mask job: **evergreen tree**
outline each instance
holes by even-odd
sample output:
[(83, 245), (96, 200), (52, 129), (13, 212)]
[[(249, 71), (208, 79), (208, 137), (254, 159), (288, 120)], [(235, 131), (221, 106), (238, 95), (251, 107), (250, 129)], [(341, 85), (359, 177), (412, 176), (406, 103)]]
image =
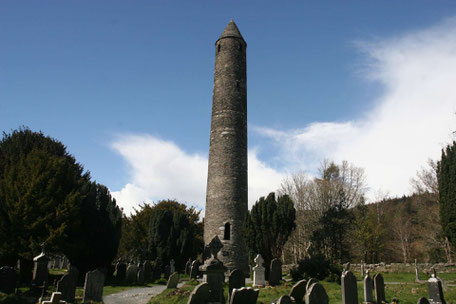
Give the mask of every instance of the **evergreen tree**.
[(438, 177), (438, 185), (440, 201), (440, 216), (443, 233), (448, 239), (450, 243), (454, 246), (456, 245), (456, 142), (453, 142), (452, 145), (448, 145), (442, 152), (441, 160), (438, 163), (437, 173)]
[(291, 233), (296, 228), (295, 219), (296, 213), (293, 202), (288, 195), (279, 196), (277, 200), (274, 193), (270, 193), (266, 198), (262, 197), (254, 204), (246, 219), (245, 230), (245, 236), (246, 242), (249, 252), (249, 256), (252, 261), (257, 254), (261, 254), (265, 262), (266, 268), (266, 276), (269, 276), (269, 266), (272, 259), (281, 257), (283, 247)]

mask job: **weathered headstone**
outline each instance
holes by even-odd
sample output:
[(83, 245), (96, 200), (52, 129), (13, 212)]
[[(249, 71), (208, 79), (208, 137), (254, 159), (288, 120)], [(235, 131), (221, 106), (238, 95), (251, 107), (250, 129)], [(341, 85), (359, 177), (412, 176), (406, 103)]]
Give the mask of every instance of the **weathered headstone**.
[(263, 263), (264, 261), (261, 255), (259, 253), (255, 258), (254, 260), (257, 266), (253, 267), (253, 286), (265, 286), (265, 268), (263, 267)]
[(174, 259), (171, 259), (170, 262), (170, 272), (171, 274), (175, 272), (175, 263)]
[(192, 264), (192, 260), (191, 258), (186, 262), (185, 267), (185, 273), (186, 275), (190, 275), (190, 272)]
[(150, 281), (152, 279), (153, 269), (150, 261), (149, 260), (145, 260), (147, 261), (144, 261), (143, 266), (145, 279), (146, 281)]
[(16, 288), (16, 283), (17, 275), (15, 269), (11, 267), (7, 266), (2, 266), (4, 267), (0, 267), (0, 292), (6, 293), (9, 294), (14, 293)]
[(310, 278), (307, 283), (306, 288), (306, 292), (308, 292), (308, 289), (309, 291), (311, 285), (315, 283), (316, 283), (320, 282), (318, 280), (314, 278)]
[(306, 294), (305, 299), (305, 303), (308, 304), (328, 304), (329, 302), (329, 298), (324, 288), (321, 284), (317, 282), (312, 284)]
[(68, 302), (73, 303), (75, 298), (76, 283), (75, 276), (70, 273), (66, 273), (68, 274), (63, 275), (61, 279), (57, 282), (57, 291), (62, 293), (61, 297), (64, 301)]
[(66, 302), (62, 300), (61, 299), (62, 294), (59, 292), (53, 292), (49, 301), (42, 301), (41, 304), (63, 304)]
[(101, 302), (102, 300), (103, 288), (105, 279), (105, 275), (99, 269), (92, 271), (86, 273), (83, 294), (83, 303), (91, 300)]
[[(358, 304), (357, 282), (356, 278), (352, 272), (348, 270), (347, 270), (342, 273), (341, 279), (342, 293), (342, 303), (345, 304)], [(346, 269), (349, 268), (348, 266)]]
[(419, 270), (417, 265), (417, 261), (415, 258), (415, 274), (417, 283), (419, 280), (420, 282)]
[(142, 266), (138, 269), (137, 276), (137, 283), (141, 285), (143, 285), (145, 282), (145, 275), (143, 267)]
[(47, 255), (45, 249), (45, 243), (43, 243), (42, 246), (42, 252), (37, 256), (33, 259), (34, 263), (32, 285), (37, 286), (42, 286), (48, 279), (48, 270), (47, 265), (50, 259)]
[(166, 265), (164, 269), (164, 277), (166, 280), (170, 278), (169, 277), (171, 274), (171, 269), (170, 265)]
[(134, 264), (129, 264), (129, 266), (127, 268), (126, 274), (126, 278), (127, 282), (132, 284), (136, 283), (137, 277), (138, 267)]
[(280, 260), (276, 258), (271, 261), (270, 273), (269, 276), (269, 284), (272, 286), (276, 286), (280, 284), (280, 280), (282, 279), (282, 265)]
[(199, 275), (199, 261), (197, 260), (193, 261), (192, 264), (190, 274), (190, 278), (192, 279), (196, 279)]
[(284, 295), (282, 296), (274, 303), (279, 304), (293, 304), (294, 302), (291, 297), (287, 295)]
[(66, 256), (64, 256), (62, 260), (62, 267), (60, 268), (64, 269), (67, 269), (68, 265), (68, 260)]
[(245, 276), (242, 270), (236, 269), (232, 271), (229, 276), (229, 292), (228, 294), (230, 299), (232, 292), (232, 290), (235, 289), (239, 289), (243, 287), (245, 287)]
[(175, 273), (171, 274), (168, 280), (167, 284), (167, 288), (177, 288), (177, 287), (179, 280), (179, 274), (177, 272), (173, 272)]
[(79, 271), (77, 267), (76, 266), (70, 265), (70, 268), (68, 272), (73, 278), (76, 283), (77, 283), (79, 276)]
[(418, 300), (417, 304), (430, 304), (430, 303), (427, 299), (426, 297), (422, 297)]
[(153, 276), (152, 280), (153, 279), (154, 281), (161, 278), (162, 270), (162, 262), (160, 258), (158, 257), (157, 257), (154, 262)]
[(53, 259), (53, 264), (52, 268), (56, 269), (57, 267), (58, 269), (59, 263), (59, 257), (55, 256)]
[(223, 286), (225, 278), (224, 275), (227, 269), (223, 264), (217, 257), (218, 252), (224, 247), (218, 236), (215, 236), (209, 244), (209, 246), (211, 253), (211, 258), (207, 259), (201, 269), (204, 273), (203, 280), (209, 284), (210, 293), (209, 302), (220, 303), (225, 303), (225, 299), (224, 295)]
[(230, 304), (256, 304), (259, 292), (259, 289), (256, 289), (243, 287), (239, 289), (233, 289), (231, 294), (230, 297)]
[(364, 273), (364, 261), (361, 261), (361, 266), (360, 273), (361, 271), (361, 275), (363, 278), (365, 274)]
[(385, 288), (384, 280), (382, 275), (380, 274), (382, 273), (378, 273), (373, 276), (374, 283), (375, 295), (376, 299), (376, 303), (380, 304), (381, 303), (386, 303)]
[(366, 275), (364, 278), (364, 303), (372, 304), (374, 303), (373, 292), (373, 281), (370, 276), (369, 271), (366, 271)]
[(125, 263), (119, 261), (116, 265), (116, 276), (117, 280), (121, 281), (125, 280), (126, 276), (126, 272), (127, 266)]
[(442, 282), (437, 278), (436, 274), (435, 269), (433, 269), (433, 273), (431, 274), (431, 278), (429, 278), (428, 282), (428, 286), (429, 302), (434, 304), (444, 304), (447, 302), (444, 300), (444, 296), (442, 286)]
[(210, 293), (209, 284), (205, 282), (201, 283), (202, 284), (197, 285), (190, 295), (187, 304), (204, 304), (208, 302), (209, 301)]
[(302, 302), (303, 299), (306, 293), (307, 280), (302, 280), (300, 281), (299, 281), (291, 288), (290, 295), (292, 297), (298, 302)]

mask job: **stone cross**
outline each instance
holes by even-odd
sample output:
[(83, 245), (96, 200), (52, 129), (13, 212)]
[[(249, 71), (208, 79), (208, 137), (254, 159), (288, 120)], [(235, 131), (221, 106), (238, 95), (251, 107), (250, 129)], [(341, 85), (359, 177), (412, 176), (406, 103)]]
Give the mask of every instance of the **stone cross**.
[(364, 279), (364, 303), (374, 303), (373, 294), (373, 281), (370, 276), (369, 274), (369, 270), (367, 270)]
[(272, 286), (276, 286), (280, 284), (280, 280), (282, 279), (282, 265), (280, 260), (276, 258), (271, 261), (271, 270), (269, 276), (269, 284)]
[(265, 286), (265, 268), (263, 267), (263, 263), (264, 261), (261, 255), (259, 253), (255, 258), (254, 260), (257, 266), (253, 267), (253, 286)]
[(190, 295), (187, 304), (199, 304), (206, 303), (209, 301), (210, 293), (209, 284), (205, 282), (202, 283), (196, 286)]
[(256, 289), (243, 287), (239, 289), (233, 289), (231, 294), (230, 297), (230, 304), (256, 304), (259, 292), (259, 289)]
[[(348, 270), (347, 270), (342, 273), (341, 279), (342, 295), (342, 303), (345, 304), (358, 304), (358, 300), (357, 283), (356, 278), (352, 272)], [(349, 269), (349, 262), (347, 267), (344, 269)]]
[(308, 304), (328, 304), (329, 302), (329, 298), (324, 288), (321, 284), (317, 282), (318, 283), (313, 283), (309, 288), (305, 297), (305, 303)]
[(302, 300), (304, 297), (306, 293), (306, 288), (307, 282), (306, 280), (302, 280), (298, 282), (291, 288), (290, 295), (290, 296), (294, 298), (296, 302), (302, 302)]
[(225, 279), (224, 274), (227, 269), (223, 264), (217, 257), (218, 252), (222, 249), (223, 245), (217, 235), (209, 242), (209, 247), (211, 254), (211, 258), (207, 259), (204, 264), (201, 268), (204, 273), (203, 280), (209, 284), (210, 293), (209, 302), (220, 303), (225, 303), (224, 293), (223, 288), (224, 281)]
[(433, 303), (434, 304), (444, 304), (447, 302), (444, 300), (444, 296), (442, 288), (442, 282), (437, 278), (435, 269), (433, 269), (433, 273), (431, 274), (431, 278), (429, 278), (428, 282), (428, 286), (429, 302)]
[(83, 295), (83, 302), (87, 302), (91, 300), (93, 301), (100, 302), (102, 301), (102, 297), (105, 278), (105, 275), (99, 269), (92, 271), (86, 273)]
[(373, 279), (374, 281), (374, 285), (376, 300), (377, 303), (386, 303), (385, 290), (385, 286), (383, 276), (379, 273), (378, 273), (374, 275)]
[(229, 291), (228, 295), (229, 299), (231, 298), (232, 290), (235, 289), (241, 289), (239, 288), (245, 287), (245, 276), (242, 270), (238, 269), (235, 269), (230, 273), (229, 278), (229, 282), (228, 287), (229, 285), (228, 291)]
[(43, 301), (40, 303), (45, 304), (63, 304), (67, 302), (60, 300), (61, 298), (61, 293), (59, 292), (53, 292), (49, 301)]
[(0, 267), (0, 292), (3, 292), (9, 294), (14, 293), (16, 288), (16, 277), (17, 277), (15, 269), (11, 267), (7, 266), (2, 266), (4, 267)]

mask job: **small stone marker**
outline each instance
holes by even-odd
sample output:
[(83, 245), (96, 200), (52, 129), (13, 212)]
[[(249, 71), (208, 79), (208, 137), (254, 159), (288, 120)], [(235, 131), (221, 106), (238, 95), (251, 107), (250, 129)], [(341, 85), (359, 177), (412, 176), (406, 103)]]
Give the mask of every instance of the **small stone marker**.
[(417, 304), (430, 304), (430, 303), (427, 299), (426, 297), (422, 297), (418, 300)]
[(61, 297), (64, 301), (73, 303), (75, 298), (76, 282), (76, 281), (73, 274), (69, 273), (63, 275), (61, 279), (57, 282), (57, 291), (61, 293)]
[(192, 262), (192, 264), (190, 272), (190, 278), (192, 279), (196, 279), (199, 275), (199, 262), (200, 261), (196, 260)]
[(92, 271), (86, 273), (83, 295), (83, 301), (84, 303), (91, 300), (101, 302), (102, 300), (103, 288), (105, 279), (105, 275), (99, 269)]
[(256, 264), (256, 265), (253, 269), (253, 286), (265, 286), (265, 268), (263, 267), (263, 263), (264, 261), (261, 255), (259, 253), (255, 258), (254, 260)]
[(373, 278), (374, 282), (374, 286), (376, 299), (376, 303), (386, 303), (385, 290), (385, 286), (383, 276), (380, 274), (382, 273), (376, 273)]
[(282, 279), (282, 265), (280, 260), (276, 258), (271, 261), (271, 270), (269, 276), (269, 284), (272, 286), (276, 286), (280, 284), (280, 280)]
[[(348, 270), (347, 270), (342, 273), (341, 279), (342, 295), (342, 303), (345, 304), (358, 304), (357, 282), (356, 278), (352, 272)], [(349, 266), (345, 268), (349, 270)]]
[(133, 264), (129, 264), (128, 268), (127, 266), (126, 278), (127, 282), (132, 284), (136, 283), (137, 277), (138, 268), (137, 266)]
[(366, 271), (366, 275), (364, 278), (364, 303), (370, 303), (368, 304), (374, 303), (373, 294), (373, 281), (370, 277), (369, 272), (369, 270)]
[(328, 304), (329, 302), (329, 298), (324, 288), (321, 284), (317, 282), (312, 284), (306, 294), (305, 299), (305, 303), (308, 304)]
[(259, 292), (259, 289), (256, 289), (243, 287), (239, 289), (233, 289), (231, 294), (230, 297), (230, 304), (256, 304)]
[(307, 287), (306, 289), (307, 283), (307, 281), (306, 280), (303, 280), (299, 281), (291, 288), (290, 295), (292, 297), (298, 302), (302, 302), (303, 299), (306, 293)]
[(431, 278), (429, 278), (428, 282), (428, 286), (429, 302), (435, 304), (445, 304), (446, 302), (445, 303), (442, 287), (442, 282), (437, 278), (436, 274), (435, 269), (433, 269), (433, 273), (431, 274)]
[(274, 303), (279, 304), (293, 304), (294, 302), (291, 297), (287, 295), (284, 295), (282, 296)]
[(45, 304), (62, 304), (66, 302), (59, 299), (61, 299), (61, 293), (59, 292), (53, 292), (49, 301), (43, 301), (40, 303)]
[(127, 266), (125, 263), (119, 261), (116, 265), (116, 278), (120, 281), (121, 281), (125, 280), (126, 276), (126, 272)]
[(0, 292), (6, 293), (9, 294), (14, 293), (16, 288), (16, 283), (17, 275), (15, 269), (11, 267), (7, 266), (2, 266), (4, 267), (0, 267)]
[(308, 289), (309, 291), (311, 285), (315, 283), (319, 283), (319, 281), (318, 280), (314, 278), (310, 278), (308, 282), (307, 283), (306, 288), (306, 292), (308, 292)]
[(192, 262), (191, 258), (186, 262), (185, 267), (185, 273), (186, 275), (190, 275), (191, 265), (192, 267)]
[(209, 284), (205, 282), (202, 283), (198, 285), (197, 285), (190, 295), (189, 299), (187, 303), (188, 304), (200, 304), (207, 303), (209, 300), (210, 292), (209, 288)]
[(415, 270), (416, 280), (418, 282), (420, 281), (419, 270), (417, 265), (417, 261), (415, 258), (415, 264), (414, 262), (415, 266)]
[(171, 259), (170, 262), (170, 272), (171, 274), (175, 272), (175, 263), (174, 259)]
[(179, 274), (176, 272), (174, 272), (169, 278), (167, 283), (167, 287), (168, 289), (173, 288), (177, 288), (177, 287), (179, 280)]
[(232, 292), (232, 290), (235, 289), (239, 289), (243, 287), (245, 287), (245, 276), (242, 270), (236, 269), (235, 269), (230, 273), (229, 278), (229, 292), (228, 294), (230, 299)]

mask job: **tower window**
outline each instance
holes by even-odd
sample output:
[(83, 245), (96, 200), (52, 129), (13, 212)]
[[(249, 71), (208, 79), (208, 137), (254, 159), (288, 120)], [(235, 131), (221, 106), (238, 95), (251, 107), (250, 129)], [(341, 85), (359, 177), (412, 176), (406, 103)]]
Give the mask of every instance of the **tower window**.
[(225, 225), (224, 234), (224, 240), (230, 240), (230, 232), (231, 228), (230, 230), (231, 226), (230, 223), (226, 223)]
[(217, 52), (220, 52), (221, 48), (221, 44), (219, 44), (217, 48)]

